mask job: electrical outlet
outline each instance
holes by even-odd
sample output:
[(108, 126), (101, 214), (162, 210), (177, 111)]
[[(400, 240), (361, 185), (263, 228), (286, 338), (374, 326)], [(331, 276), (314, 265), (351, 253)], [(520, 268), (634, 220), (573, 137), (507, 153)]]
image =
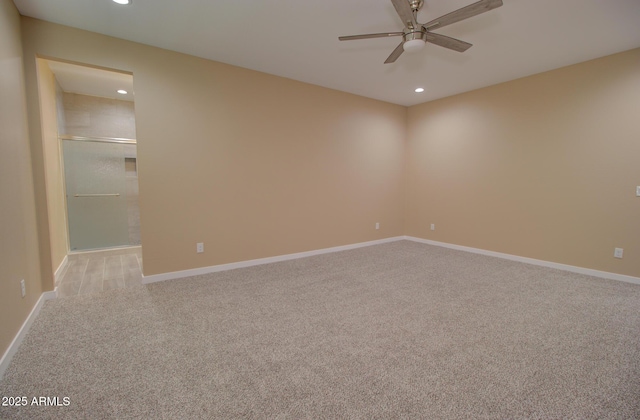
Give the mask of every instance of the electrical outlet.
[(196, 249), (197, 253), (203, 253), (204, 251), (204, 243), (197, 243)]
[(434, 231), (435, 229), (435, 224), (431, 224), (430, 226), (430, 230)]
[(378, 221), (375, 225), (375, 229), (378, 230), (379, 230), (380, 224)]
[(21, 296), (24, 298), (26, 295), (26, 288), (25, 281), (23, 278), (21, 281), (20, 279), (21, 292)]
[(615, 248), (614, 251), (614, 257), (622, 259), (623, 257), (623, 249), (621, 248)]

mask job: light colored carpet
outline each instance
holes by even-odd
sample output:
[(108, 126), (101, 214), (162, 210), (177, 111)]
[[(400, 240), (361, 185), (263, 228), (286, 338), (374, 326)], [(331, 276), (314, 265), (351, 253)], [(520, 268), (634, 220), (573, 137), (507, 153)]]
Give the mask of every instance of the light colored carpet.
[(47, 301), (0, 384), (0, 396), (70, 397), (69, 407), (0, 408), (0, 418), (114, 418), (192, 419), (211, 418), (611, 418), (640, 418), (640, 286), (585, 276), (405, 241), (110, 292)]

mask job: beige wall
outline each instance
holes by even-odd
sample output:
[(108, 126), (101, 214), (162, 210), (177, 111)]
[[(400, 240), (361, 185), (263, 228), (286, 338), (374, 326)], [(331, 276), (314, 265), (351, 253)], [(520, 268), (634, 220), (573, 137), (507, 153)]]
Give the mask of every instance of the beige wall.
[[(39, 264), (38, 245), (30, 158), (22, 59), (22, 49), (20, 39), (20, 16), (10, 0), (1, 0), (0, 5), (0, 182), (0, 356), (4, 353), (15, 336), (42, 293)], [(27, 294), (25, 298), (21, 298), (20, 279), (25, 279)]]
[[(626, 52), (413, 107), (408, 111), (406, 234), (418, 237), (633, 276), (640, 276), (640, 198), (635, 196), (635, 187), (640, 184), (640, 49)], [(613, 258), (614, 247), (624, 248), (624, 260)], [(431, 222), (436, 224), (435, 232), (428, 229)]]
[[(20, 45), (20, 18), (11, 1), (0, 4), (0, 148), (0, 196), (12, 198), (1, 201), (0, 250), (0, 351), (5, 350), (43, 290), (51, 290), (59, 233), (47, 213), (53, 206), (46, 193), (50, 163), (46, 163), (49, 113), (40, 109), (35, 54), (135, 73), (137, 130), (145, 275), (354, 243), (404, 234), (640, 277), (640, 199), (633, 194), (640, 181), (640, 127), (636, 120), (640, 102), (640, 49), (409, 108), (398, 106), (28, 18), (22, 18), (22, 41)], [(626, 249), (623, 261), (612, 258), (613, 246)], [(27, 281), (27, 298), (20, 298), (19, 279)], [(205, 242), (205, 254), (195, 254), (195, 242)], [(24, 47), (24, 77), (21, 59)]]
[[(304, 251), (401, 235), (403, 231), (403, 179), (406, 108), (248, 70), (24, 17), (22, 21), (27, 87), (35, 82), (34, 60), (37, 55), (131, 72), (134, 76), (143, 254), (145, 275)], [(39, 126), (39, 115), (32, 105), (38, 94), (28, 90), (30, 127)], [(34, 147), (34, 165), (42, 165), (39, 130), (30, 139)], [(43, 195), (42, 174), (36, 173), (36, 197)], [(196, 242), (205, 242), (205, 254), (195, 254)], [(375, 222), (381, 222), (380, 230), (374, 230)]]
[(68, 239), (63, 181), (60, 152), (58, 141), (58, 126), (57, 85), (55, 77), (50, 69), (46, 60), (37, 59), (38, 86), (40, 106), (42, 144), (44, 155), (46, 190), (46, 197), (48, 213), (48, 221), (51, 244), (50, 250), (51, 258), (51, 268), (54, 273), (61, 265), (67, 253), (68, 247)]
[[(638, 126), (633, 124), (632, 110), (638, 107), (637, 50), (428, 103), (409, 109), (269, 75), (23, 17), (22, 23), (29, 105), (33, 103), (34, 55), (133, 72), (135, 85), (142, 237), (146, 275), (303, 251), (406, 234), (431, 239), (612, 272), (638, 276), (638, 201), (634, 193), (640, 177), (632, 156), (638, 155)], [(37, 133), (32, 135), (37, 200), (43, 200), (41, 139)], [(40, 128), (40, 113), (29, 107), (30, 127)], [(624, 260), (613, 259), (613, 246), (625, 248)], [(195, 242), (205, 242), (205, 254), (195, 254)], [(431, 222), (438, 227), (433, 233), (427, 228)], [(375, 222), (382, 223), (379, 232), (373, 229)]]

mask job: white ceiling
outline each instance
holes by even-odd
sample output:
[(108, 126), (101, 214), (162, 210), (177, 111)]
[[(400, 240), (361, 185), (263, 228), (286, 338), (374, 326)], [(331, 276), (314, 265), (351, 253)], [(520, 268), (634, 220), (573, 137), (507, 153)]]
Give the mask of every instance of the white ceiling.
[[(131, 6), (118, 6), (110, 0), (13, 0), (20, 11), (24, 15), (210, 59), (381, 100), (408, 106), (631, 49), (640, 46), (640, 0), (504, 0), (504, 6), (462, 22), (434, 31), (472, 43), (473, 47), (463, 54), (430, 44), (416, 55), (403, 54), (394, 64), (382, 64), (399, 42), (399, 37), (340, 42), (337, 36), (402, 30), (402, 25), (390, 0), (134, 0)], [(469, 4), (475, 0), (426, 0), (418, 20), (425, 22)], [(427, 89), (421, 95), (412, 92), (419, 85)]]
[[(64, 92), (81, 94), (130, 101), (134, 101), (133, 82), (133, 76), (128, 74), (104, 70), (92, 67), (80, 66), (58, 61), (47, 60), (49, 66), (61, 87)], [(122, 89), (128, 92), (120, 95), (117, 91)]]

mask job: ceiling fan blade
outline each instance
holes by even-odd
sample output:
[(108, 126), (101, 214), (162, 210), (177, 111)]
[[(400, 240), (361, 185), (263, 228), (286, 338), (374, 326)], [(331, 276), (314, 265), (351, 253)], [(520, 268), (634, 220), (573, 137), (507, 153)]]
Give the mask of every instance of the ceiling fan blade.
[(406, 27), (411, 29), (418, 27), (413, 11), (410, 5), (408, 0), (391, 0), (398, 14)]
[(472, 46), (472, 44), (453, 38), (443, 35), (435, 33), (427, 32), (427, 42), (446, 48), (456, 51), (461, 52), (465, 51)]
[(403, 40), (394, 50), (386, 60), (384, 63), (386, 64), (395, 62), (404, 51), (404, 50), (403, 46), (404, 42)]
[(367, 34), (347, 36), (340, 36), (339, 39), (341, 41), (356, 40), (360, 39), (379, 38), (383, 38), (397, 36), (401, 36), (405, 33), (401, 32), (390, 32), (388, 33), (383, 33)]
[(443, 27), (494, 9), (503, 5), (503, 0), (482, 0), (457, 10), (433, 20), (423, 25), (426, 29), (430, 30)]

